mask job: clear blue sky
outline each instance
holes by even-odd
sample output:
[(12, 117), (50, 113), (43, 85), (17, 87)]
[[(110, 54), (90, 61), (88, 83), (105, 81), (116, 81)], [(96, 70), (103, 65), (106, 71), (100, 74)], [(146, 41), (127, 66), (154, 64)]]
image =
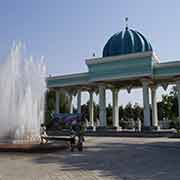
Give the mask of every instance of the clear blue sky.
[[(154, 50), (158, 55), (162, 61), (169, 60), (180, 59), (180, 25), (179, 21), (180, 17), (180, 1), (178, 0), (167, 1), (163, 0), (153, 0), (149, 1), (141, 0), (110, 0), (112, 1), (104, 0), (34, 0), (1, 0), (0, 9), (0, 59), (5, 58), (11, 46), (13, 41), (21, 40), (26, 43), (29, 54), (38, 57), (43, 55), (47, 61), (48, 73), (53, 75), (62, 74), (81, 72), (87, 71), (84, 59), (92, 57), (92, 52), (96, 52), (96, 56), (101, 56), (103, 47), (106, 42), (111, 35), (121, 30), (125, 27), (124, 18), (129, 16), (129, 27), (137, 30), (144, 34), (150, 41)], [(134, 99), (134, 95), (130, 95), (129, 100)], [(137, 101), (139, 101), (138, 96), (134, 93), (137, 97)], [(122, 102), (125, 101), (122, 97)]]

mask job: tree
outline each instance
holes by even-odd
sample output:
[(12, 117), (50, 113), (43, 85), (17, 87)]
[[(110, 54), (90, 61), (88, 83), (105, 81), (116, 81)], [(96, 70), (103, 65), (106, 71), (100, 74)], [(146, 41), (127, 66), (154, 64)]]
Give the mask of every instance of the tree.
[(170, 128), (177, 128), (175, 129), (179, 128), (179, 118), (177, 118), (178, 116), (178, 105), (177, 92), (175, 88), (172, 88), (171, 93), (170, 91), (169, 95), (163, 95), (162, 98), (162, 103), (161, 101), (158, 105), (159, 119), (167, 118), (169, 120), (170, 124)]
[(124, 111), (123, 106), (119, 106), (119, 118), (120, 120), (123, 119), (124, 115)]
[(172, 119), (176, 118), (178, 115), (178, 110), (177, 95), (175, 89), (172, 89), (172, 90), (169, 95), (163, 95), (162, 98), (162, 102), (163, 116), (171, 120)]
[[(52, 117), (52, 113), (56, 111), (56, 107), (55, 106), (56, 102), (56, 98), (55, 91), (48, 91), (46, 94), (46, 98), (45, 96), (46, 101), (45, 114), (45, 125), (48, 126), (51, 122)], [(64, 93), (60, 93), (60, 100), (59, 105), (60, 103), (60, 108), (61, 112), (68, 112), (69, 110), (68, 100), (65, 95)]]
[(46, 99), (45, 114), (45, 125), (48, 126), (49, 126), (49, 125), (51, 121), (51, 117), (52, 119), (51, 115), (53, 111), (54, 113), (55, 109), (55, 92), (51, 91), (48, 91), (46, 94), (45, 101)]
[(138, 105), (140, 104), (136, 103), (135, 104), (133, 107), (133, 118), (136, 122), (137, 120), (138, 119), (143, 120), (143, 108)]
[[(81, 107), (81, 111), (84, 113), (85, 113), (86, 118), (89, 120), (89, 101), (87, 101), (87, 103), (82, 105)], [(93, 101), (94, 114), (93, 112), (94, 116), (93, 120), (94, 118), (94, 122), (96, 122), (96, 119), (99, 118), (99, 105), (95, 105), (97, 104)]]
[(124, 114), (123, 112), (124, 116), (123, 119), (128, 121), (128, 120), (133, 118), (133, 110), (132, 105), (133, 104), (129, 103), (125, 106), (124, 110)]
[(108, 126), (112, 126), (113, 125), (112, 118), (112, 108), (111, 104), (108, 104), (108, 107), (106, 107), (107, 119), (107, 124)]

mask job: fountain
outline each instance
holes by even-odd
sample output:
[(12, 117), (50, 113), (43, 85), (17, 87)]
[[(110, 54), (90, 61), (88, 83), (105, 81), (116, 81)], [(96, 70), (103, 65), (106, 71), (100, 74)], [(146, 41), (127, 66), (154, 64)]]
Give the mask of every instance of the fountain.
[(32, 145), (40, 145), (40, 124), (43, 123), (44, 117), (44, 103), (45, 99), (44, 96), (46, 89), (46, 84), (45, 80), (46, 74), (46, 67), (43, 58), (35, 61), (32, 57), (26, 58), (23, 51), (24, 47), (22, 43), (18, 43), (13, 46), (7, 59), (0, 66), (0, 124), (0, 150), (6, 149), (19, 149), (30, 148), (35, 147)]
[(46, 85), (45, 81), (46, 73), (46, 67), (42, 57), (40, 61), (35, 61), (32, 57), (26, 58), (23, 52), (23, 45), (19, 42), (13, 46), (7, 60), (2, 63), (0, 67), (0, 107), (1, 111), (0, 116), (0, 142), (6, 141), (17, 144), (32, 143), (37, 143), (40, 139), (40, 125), (43, 121), (44, 117), (44, 94), (46, 90)]
[(44, 117), (44, 94), (46, 90), (46, 85), (45, 81), (46, 73), (46, 67), (42, 57), (40, 61), (35, 61), (32, 57), (26, 58), (23, 52), (23, 45), (19, 42), (13, 46), (9, 55), (7, 59), (1, 64), (0, 69), (0, 107), (1, 111), (0, 116), (0, 143), (13, 144), (36, 144), (40, 142), (40, 125), (43, 121)]

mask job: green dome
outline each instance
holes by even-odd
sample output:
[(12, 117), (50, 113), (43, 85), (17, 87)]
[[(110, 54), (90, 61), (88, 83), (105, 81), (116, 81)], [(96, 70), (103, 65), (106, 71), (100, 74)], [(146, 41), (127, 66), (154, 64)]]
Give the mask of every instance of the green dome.
[(114, 56), (119, 55), (123, 55), (133, 53), (144, 52), (148, 51), (152, 51), (152, 47), (150, 43), (142, 34), (135, 30), (129, 29), (126, 26), (126, 29), (120, 32), (113, 35), (107, 42), (103, 49), (103, 57)]

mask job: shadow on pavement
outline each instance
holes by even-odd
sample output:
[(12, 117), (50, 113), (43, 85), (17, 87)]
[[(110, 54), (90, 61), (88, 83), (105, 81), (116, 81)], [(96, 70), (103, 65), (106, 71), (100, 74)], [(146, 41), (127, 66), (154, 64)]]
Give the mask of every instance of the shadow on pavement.
[(180, 142), (159, 142), (140, 144), (125, 143), (120, 141), (119, 142), (115, 142), (99, 143), (97, 146), (92, 144), (83, 150), (85, 151), (81, 153), (77, 152), (72, 153), (67, 151), (66, 152), (52, 153), (40, 156), (33, 159), (33, 163), (44, 164), (59, 164), (59, 170), (70, 171), (75, 171), (82, 170), (93, 171), (97, 173), (102, 177), (107, 176), (112, 176), (117, 179), (130, 180), (138, 179), (139, 180), (151, 179), (164, 180), (180, 180), (180, 173), (179, 169), (180, 165)]

